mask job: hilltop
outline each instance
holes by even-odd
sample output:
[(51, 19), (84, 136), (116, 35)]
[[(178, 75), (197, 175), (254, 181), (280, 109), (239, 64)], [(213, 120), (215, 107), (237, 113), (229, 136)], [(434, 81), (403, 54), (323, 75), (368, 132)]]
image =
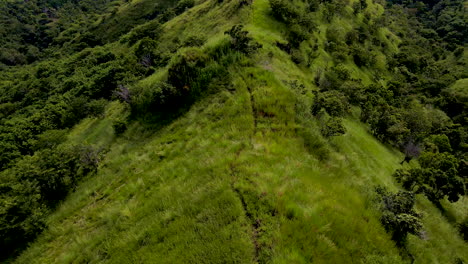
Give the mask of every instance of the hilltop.
[(466, 234), (468, 200), (466, 196), (467, 164), (467, 16), (462, 1), (418, 2), (279, 0), (234, 0), (32, 1), (1, 2), (1, 20), (15, 26), (2, 28), (0, 94), (0, 185), (1, 193), (0, 214), (2, 258), (11, 263), (451, 263), (468, 262)]

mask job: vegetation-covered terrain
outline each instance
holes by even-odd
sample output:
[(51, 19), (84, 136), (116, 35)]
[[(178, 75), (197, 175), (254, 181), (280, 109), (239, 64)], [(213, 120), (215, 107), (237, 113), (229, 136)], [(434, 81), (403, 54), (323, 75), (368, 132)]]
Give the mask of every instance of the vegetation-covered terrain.
[(0, 1), (0, 261), (10, 263), (452, 263), (468, 263), (468, 110), (468, 22), (467, 3), (460, 0), (420, 1), (341, 0), (28, 0)]

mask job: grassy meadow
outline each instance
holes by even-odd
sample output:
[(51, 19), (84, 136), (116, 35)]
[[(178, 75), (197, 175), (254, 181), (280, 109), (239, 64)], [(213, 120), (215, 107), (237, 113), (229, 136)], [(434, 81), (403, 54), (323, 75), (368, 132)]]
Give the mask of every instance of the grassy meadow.
[[(377, 185), (382, 185), (393, 191), (401, 189), (392, 176), (403, 158), (403, 154), (381, 143), (370, 134), (368, 127), (359, 121), (358, 113), (347, 116), (344, 121), (347, 132), (343, 136), (325, 138), (320, 134), (319, 121), (310, 114), (310, 102), (316, 87), (313, 80), (319, 68), (334, 65), (320, 41), (329, 27), (345, 28), (360, 22), (347, 17), (320, 24), (317, 56), (310, 63), (294, 64), (288, 54), (278, 48), (275, 43), (284, 40), (285, 25), (271, 18), (269, 0), (256, 0), (250, 5), (238, 9), (238, 1), (205, 0), (198, 3), (190, 10), (164, 24), (160, 41), (169, 47), (175, 39), (202, 34), (208, 39), (201, 49), (208, 51), (227, 39), (223, 32), (241, 22), (252, 37), (264, 47), (251, 56), (236, 54), (227, 68), (229, 83), (213, 87), (185, 111), (162, 125), (152, 125), (143, 120), (134, 120), (122, 135), (115, 135), (112, 123), (130, 113), (126, 105), (116, 101), (108, 105), (103, 117), (84, 119), (69, 132), (68, 141), (99, 145), (109, 150), (96, 173), (84, 179), (47, 220), (47, 229), (13, 263), (340, 263), (413, 263), (452, 263), (461, 260), (468, 261), (468, 244), (459, 237), (453, 224), (467, 215), (467, 197), (454, 204), (442, 202), (446, 211), (442, 212), (421, 195), (417, 197), (417, 210), (423, 213), (424, 237), (409, 236), (407, 253), (398, 248), (380, 223), (374, 190)], [(374, 72), (362, 70), (351, 62), (344, 62), (354, 77), (370, 83)], [(163, 78), (167, 71), (166, 67), (140, 81), (136, 86), (149, 86)], [(382, 38), (396, 48), (397, 39), (382, 32)], [(377, 17), (382, 11), (381, 5), (367, 2)], [(116, 42), (107, 45), (124, 53), (129, 49)], [(300, 50), (306, 54), (314, 43), (303, 43)], [(304, 86), (290, 85), (295, 80)]]

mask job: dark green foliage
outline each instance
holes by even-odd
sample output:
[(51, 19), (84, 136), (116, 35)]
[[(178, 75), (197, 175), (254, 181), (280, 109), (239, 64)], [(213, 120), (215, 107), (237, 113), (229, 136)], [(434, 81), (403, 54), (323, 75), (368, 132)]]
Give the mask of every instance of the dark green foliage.
[(465, 194), (465, 185), (463, 179), (460, 177), (458, 172), (459, 162), (456, 157), (448, 153), (435, 153), (425, 152), (420, 156), (418, 160), (422, 168), (415, 168), (407, 170), (401, 169), (397, 170), (394, 175), (398, 181), (402, 184), (405, 189), (413, 191), (417, 193), (422, 193), (426, 195), (428, 199), (437, 204), (442, 198), (443, 200), (446, 196), (450, 202), (457, 202), (459, 198)]
[(156, 41), (151, 39), (147, 37), (144, 37), (139, 43), (136, 47), (135, 49), (135, 53), (136, 57), (140, 60), (144, 59), (144, 56), (149, 56), (149, 57), (151, 61), (150, 62), (151, 64), (154, 56), (154, 53), (158, 45)]
[(430, 150), (433, 152), (452, 152), (452, 149), (448, 136), (444, 134), (440, 134), (436, 135), (431, 135), (426, 141), (426, 149)]
[(87, 47), (92, 47), (99, 44), (100, 40), (95, 38), (95, 34), (89, 33), (90, 24), (81, 23), (78, 29), (75, 23), (83, 22), (94, 15), (100, 15), (106, 13), (106, 8), (110, 1), (106, 0), (86, 0), (70, 2), (70, 0), (60, 4), (52, 3), (52, 1), (44, 1), (33, 0), (29, 1), (2, 1), (0, 4), (0, 17), (2, 28), (0, 42), (2, 48), (0, 51), (0, 62), (11, 66), (30, 63), (43, 58), (43, 51), (53, 46), (57, 46), (61, 47), (66, 44), (68, 50), (81, 50)]
[(168, 71), (168, 81), (171, 85), (180, 90), (185, 89), (183, 90), (189, 91), (196, 87), (191, 87), (196, 79), (200, 74), (200, 70), (206, 66), (209, 59), (207, 55), (203, 53), (200, 49), (193, 48), (186, 51), (182, 54), (176, 57), (170, 67)]
[(228, 35), (231, 37), (231, 47), (235, 50), (244, 53), (249, 54), (253, 52), (262, 47), (262, 45), (254, 41), (253, 40), (249, 35), (248, 37), (248, 31), (243, 30), (243, 25), (235, 25), (229, 30), (224, 33)]
[(129, 34), (128, 38), (123, 38), (123, 40), (128, 40), (129, 45), (132, 45), (138, 41), (138, 40), (146, 38), (153, 39), (157, 38), (159, 36), (160, 32), (160, 26), (159, 21), (155, 20), (147, 23), (141, 26), (134, 28)]
[(139, 114), (143, 115), (148, 112), (158, 112), (172, 110), (179, 108), (185, 104), (187, 99), (188, 98), (183, 95), (187, 96), (189, 93), (188, 89), (181, 88), (179, 89), (168, 83), (164, 82), (158, 82), (152, 86), (145, 89), (140, 89), (135, 92), (134, 100), (131, 101), (132, 111), (135, 114)]
[(33, 150), (50, 149), (52, 149), (56, 147), (65, 141), (67, 136), (67, 130), (48, 130), (38, 136), (33, 145)]
[(379, 186), (376, 190), (378, 196), (381, 213), (381, 222), (387, 231), (392, 234), (392, 238), (400, 247), (404, 246), (407, 239), (407, 235), (410, 234), (418, 235), (422, 229), (421, 214), (417, 213), (414, 209), (415, 200), (414, 196), (411, 192), (401, 191), (394, 194)]
[(184, 40), (182, 46), (187, 47), (199, 47), (203, 45), (206, 41), (206, 37), (202, 35), (191, 35)]
[(186, 10), (193, 7), (195, 5), (195, 1), (193, 0), (180, 0), (177, 4), (174, 9), (175, 13), (178, 15), (182, 13)]
[[(131, 4), (121, 12), (117, 13), (112, 13), (108, 16), (106, 16), (100, 24), (92, 29), (91, 33), (97, 35), (103, 43), (108, 43), (113, 41), (117, 41), (119, 37), (129, 32), (135, 27), (151, 20), (156, 20), (158, 21), (153, 21), (148, 24), (148, 28), (142, 27), (142, 34), (150, 33), (149, 38), (153, 33), (158, 34), (157, 23), (165, 23), (169, 17), (174, 17), (169, 13), (175, 14), (173, 8), (179, 1), (167, 0), (154, 1), (152, 0), (144, 0), (139, 2), (136, 4)], [(140, 34), (136, 32), (137, 35)]]
[(270, 4), (273, 16), (277, 19), (281, 21), (289, 23), (290, 22), (294, 20), (297, 20), (301, 15), (301, 14), (300, 10), (296, 7), (294, 5), (291, 1), (281, 0), (270, 0)]
[(3, 249), (0, 255), (0, 259), (16, 254), (16, 250), (20, 249), (35, 237), (45, 226), (45, 216), (72, 190), (79, 180), (89, 173), (94, 171), (102, 157), (102, 149), (89, 146), (81, 146), (69, 147), (59, 146), (42, 150), (37, 152), (32, 156), (26, 156), (12, 168), (1, 172), (0, 177), (1, 200), (0, 207), (0, 245)]
[(313, 105), (311, 110), (313, 115), (317, 115), (323, 108), (331, 117), (342, 117), (348, 112), (350, 107), (346, 97), (345, 98), (344, 94), (338, 91), (333, 90), (331, 91), (319, 92), (315, 93), (316, 97)]
[(323, 19), (327, 22), (331, 22), (334, 16), (338, 15), (342, 17), (345, 13), (345, 8), (348, 3), (348, 1), (344, 0), (334, 0), (327, 2), (323, 2), (323, 8), (324, 6), (323, 13)]
[(465, 217), (465, 218), (458, 226), (460, 234), (464, 240), (468, 242), (468, 217)]
[(125, 121), (119, 120), (115, 120), (112, 125), (115, 133), (116, 135), (120, 135), (124, 133), (126, 131), (127, 127), (127, 122)]
[(297, 49), (293, 49), (291, 52), (291, 59), (294, 63), (299, 64), (304, 63), (305, 60), (303, 55), (301, 51)]
[(333, 117), (328, 119), (323, 123), (321, 130), (322, 135), (326, 137), (339, 136), (340, 136), (346, 133), (346, 129), (343, 124), (341, 118)]
[(293, 24), (290, 28), (290, 30), (288, 36), (288, 37), (289, 44), (290, 42), (293, 47), (299, 47), (300, 43), (308, 39), (309, 33), (302, 27), (298, 24)]
[[(294, 1), (280, 0), (270, 0), (270, 4), (273, 16), (277, 19), (287, 24), (289, 28), (289, 30), (287, 34), (287, 38), (290, 44), (294, 47), (299, 47), (300, 43), (309, 38), (311, 31), (315, 29), (316, 26), (313, 21), (311, 14), (295, 4)], [(310, 8), (308, 9), (315, 10), (318, 3), (314, 1), (308, 1), (307, 4)]]
[(351, 55), (355, 64), (360, 67), (370, 67), (375, 63), (375, 59), (368, 50), (367, 50), (360, 45), (353, 45), (351, 48)]

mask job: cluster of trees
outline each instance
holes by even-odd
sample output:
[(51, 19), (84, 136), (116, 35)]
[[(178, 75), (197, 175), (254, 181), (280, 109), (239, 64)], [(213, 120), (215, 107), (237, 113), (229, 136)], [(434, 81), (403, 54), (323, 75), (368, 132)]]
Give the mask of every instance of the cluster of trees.
[[(28, 64), (58, 54), (65, 55), (80, 51), (86, 48), (99, 46), (115, 41), (132, 30), (134, 31), (129, 40), (132, 44), (142, 36), (141, 31), (150, 30), (144, 27), (139, 30), (134, 28), (151, 20), (153, 25), (165, 22), (195, 5), (194, 0), (175, 0), (141, 1), (137, 4), (133, 4), (128, 1), (94, 0), (31, 0), (29, 1), (1, 1), (0, 9), (0, 66), (11, 66)], [(122, 12), (118, 13), (119, 5), (126, 5)], [(143, 32), (147, 37), (157, 37)]]
[[(456, 202), (461, 196), (465, 195), (468, 184), (467, 158), (468, 120), (466, 111), (467, 101), (463, 101), (464, 94), (454, 93), (452, 87), (456, 81), (468, 77), (468, 69), (463, 61), (465, 47), (468, 42), (466, 36), (468, 17), (460, 11), (464, 8), (461, 0), (435, 2), (427, 1), (420, 1), (409, 4), (395, 5), (390, 9), (389, 16), (394, 21), (388, 26), (396, 31), (398, 25), (398, 31), (403, 41), (400, 47), (401, 52), (395, 55), (389, 64), (393, 67), (394, 77), (390, 87), (397, 99), (391, 106), (394, 113), (391, 117), (398, 116), (396, 124), (408, 130), (403, 138), (405, 142), (399, 145), (404, 148), (411, 144), (417, 145), (419, 149), (412, 156), (417, 158), (421, 168), (401, 169), (395, 173), (396, 179), (401, 183), (405, 189), (418, 193), (422, 193), (437, 205), (440, 200), (447, 198), (450, 202)], [(412, 23), (413, 27), (401, 28), (399, 25)], [(411, 102), (402, 100), (402, 98), (411, 98)], [(417, 8), (417, 12), (411, 12), (413, 8)], [(404, 123), (405, 127), (398, 123)], [(415, 104), (416, 99), (419, 103)]]
[[(162, 23), (194, 6), (194, 0), (141, 1), (137, 5), (128, 1), (90, 0), (31, 0), (27, 1), (1, 1), (0, 6), (0, 85), (0, 174), (0, 261), (13, 256), (39, 233), (45, 226), (46, 217), (83, 177), (95, 171), (104, 153), (103, 149), (91, 146), (70, 146), (67, 142), (67, 131), (85, 117), (101, 117), (109, 101), (119, 99), (129, 104), (133, 108), (140, 107), (137, 93), (128, 88), (132, 84), (166, 65), (180, 46), (201, 46), (205, 40), (201, 37), (192, 37), (171, 50), (162, 50), (157, 40)], [(201, 54), (195, 60), (192, 53), (188, 52), (175, 60), (169, 72), (168, 81), (153, 87), (151, 101), (160, 110), (178, 100), (186, 100), (184, 90), (187, 85), (192, 92), (194, 79), (201, 80), (200, 74), (210, 80), (209, 71), (201, 69), (209, 64), (206, 55)], [(103, 45), (119, 39), (118, 45), (131, 52), (114, 53)], [(127, 120), (117, 120), (113, 126), (117, 136), (126, 130)], [(116, 4), (125, 5), (125, 14), (118, 14)], [(184, 74), (191, 70), (189, 77)]]
[[(199, 48), (206, 40), (201, 36), (189, 36), (170, 49), (162, 48), (158, 40), (162, 23), (195, 5), (193, 0), (176, 1), (162, 1), (158, 8), (149, 8), (155, 1), (146, 1), (134, 8), (130, 8), (125, 12), (134, 12), (125, 24), (129, 28), (122, 27), (115, 13), (105, 19), (116, 19), (115, 26), (103, 35), (89, 35), (79, 48), (72, 48), (64, 39), (72, 28), (72, 24), (62, 24), (63, 31), (51, 36), (51, 40), (39, 50), (41, 54), (33, 64), (20, 66), (16, 63), (3, 68), (0, 78), (0, 158), (0, 236), (2, 252), (0, 260), (14, 256), (45, 228), (45, 218), (69, 192), (73, 190), (78, 181), (96, 169), (104, 153), (103, 149), (90, 146), (70, 146), (67, 142), (67, 130), (86, 117), (101, 117), (109, 101), (117, 99), (129, 105), (131, 112), (130, 118), (160, 117), (169, 118), (175, 113), (182, 111), (210, 88), (212, 83), (217, 82), (218, 86), (226, 82), (228, 67), (245, 54), (253, 52), (260, 47), (241, 26), (236, 26), (225, 33), (228, 37), (217, 46), (206, 49)], [(82, 10), (88, 1), (82, 1), (78, 4), (71, 1), (24, 1), (24, 3), (12, 2), (8, 6), (12, 11), (19, 7), (20, 13), (31, 8), (47, 6), (57, 14), (64, 12), (84, 12), (87, 16), (98, 15), (96, 10)], [(149, 87), (134, 85), (139, 80), (166, 66), (167, 71), (161, 81)], [(100, 45), (112, 41), (127, 32), (117, 43), (127, 52), (115, 53)], [(114, 121), (113, 127), (116, 135), (126, 132), (128, 119)], [(145, 12), (155, 11), (154, 15), (146, 16), (135, 11), (144, 7)], [(96, 1), (106, 10), (113, 7), (104, 1)], [(84, 27), (93, 30), (90, 21), (83, 20)], [(48, 26), (63, 23), (58, 14), (56, 21)], [(11, 46), (15, 46), (16, 39), (12, 39)], [(18, 40), (33, 45), (28, 40)], [(55, 57), (48, 57), (53, 50)], [(178, 48), (184, 49), (177, 53)]]
[[(395, 177), (407, 191), (395, 194), (379, 191), (384, 205), (382, 222), (393, 235), (396, 242), (401, 243), (408, 233), (416, 234), (421, 227), (418, 214), (411, 210), (414, 200), (412, 193), (422, 193), (437, 205), (442, 198), (454, 202), (466, 193), (468, 182), (468, 124), (466, 90), (452, 87), (455, 82), (468, 77), (468, 68), (465, 61), (468, 30), (468, 19), (461, 0), (426, 1), (398, 1), (380, 2), (387, 5), (385, 13), (381, 17), (370, 14), (366, 1), (353, 2), (352, 14), (344, 7), (350, 3), (344, 1), (292, 1), (270, 0), (273, 16), (288, 25), (291, 29), (286, 35), (287, 43), (277, 43), (278, 47), (291, 55), (293, 61), (307, 67), (319, 53), (317, 41), (312, 33), (314, 21), (320, 19), (326, 23), (338, 16), (359, 16), (363, 23), (358, 23), (350, 30), (332, 24), (327, 27), (324, 49), (333, 59), (333, 64), (316, 73), (315, 83), (319, 89), (315, 94), (311, 112), (321, 122), (323, 136), (334, 136), (346, 133), (340, 118), (347, 114), (351, 104), (361, 108), (361, 120), (369, 125), (371, 132), (380, 140), (398, 148), (406, 154), (404, 162), (417, 158), (421, 168), (401, 169), (395, 172)], [(345, 64), (350, 62), (375, 74), (373, 82), (366, 85), (359, 79), (354, 79)], [(397, 50), (391, 47), (391, 36), (382, 37), (383, 27), (391, 30), (401, 41)], [(298, 52), (302, 43), (310, 46), (307, 52)], [(400, 204), (401, 212), (393, 211), (394, 207), (387, 204)], [(308, 57), (298, 57), (307, 53)]]
[(17, 162), (15, 166), (0, 172), (0, 246), (2, 250), (0, 260), (16, 254), (20, 250), (40, 232), (45, 228), (45, 218), (57, 205), (76, 185), (80, 179), (96, 169), (102, 157), (103, 150), (92, 146), (67, 146), (62, 144), (55, 147), (43, 149), (30, 156), (26, 156)]
[(75, 45), (84, 47), (94, 41), (91, 34), (86, 35), (90, 25), (89, 20), (95, 19), (95, 17), (106, 13), (108, 5), (111, 1), (107, 0), (84, 0), (80, 1), (72, 0), (33, 0), (29, 1), (2, 1), (0, 4), (0, 47), (0, 63), (6, 65), (10, 66), (27, 64), (46, 57), (51, 54), (45, 51), (51, 46), (57, 46), (61, 47), (67, 42), (74, 42)]

